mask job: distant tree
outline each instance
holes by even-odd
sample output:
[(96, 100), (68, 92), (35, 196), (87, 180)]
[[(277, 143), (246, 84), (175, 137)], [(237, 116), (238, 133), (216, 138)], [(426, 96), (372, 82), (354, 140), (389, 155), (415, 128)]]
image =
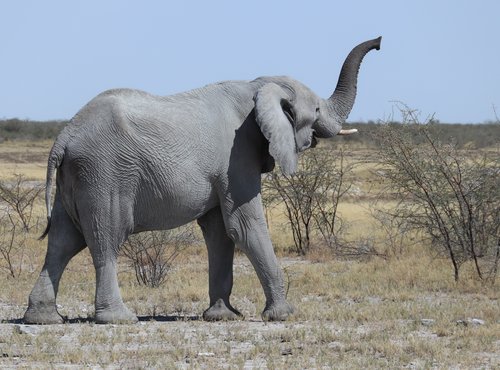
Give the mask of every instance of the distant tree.
[(67, 122), (54, 120), (41, 122), (39, 121), (22, 120), (15, 118), (12, 119), (0, 120), (0, 141), (5, 140), (40, 140), (55, 139), (61, 130), (66, 126)]

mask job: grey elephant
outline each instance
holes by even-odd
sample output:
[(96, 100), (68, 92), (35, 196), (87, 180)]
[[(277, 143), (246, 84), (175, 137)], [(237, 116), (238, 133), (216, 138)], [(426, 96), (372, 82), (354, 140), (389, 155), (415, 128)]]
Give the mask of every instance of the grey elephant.
[[(208, 249), (210, 307), (203, 313), (206, 320), (236, 319), (241, 314), (229, 304), (233, 281), (233, 260), (235, 244), (246, 254), (254, 267), (265, 293), (266, 303), (262, 316), (264, 320), (285, 320), (294, 310), (286, 300), (282, 274), (269, 237), (261, 202), (261, 174), (273, 170), (276, 161), (284, 173), (292, 173), (296, 170), (299, 153), (315, 145), (318, 138), (328, 138), (353, 131), (341, 129), (354, 103), (359, 68), (363, 58), (370, 50), (380, 48), (381, 37), (357, 45), (345, 59), (334, 94), (325, 100), (318, 97), (306, 86), (288, 77), (263, 77), (250, 81), (230, 81), (213, 84), (188, 92), (162, 97), (131, 89), (117, 89), (104, 92), (93, 99), (77, 113), (55, 141), (49, 155), (46, 182), (47, 229), (42, 237), (48, 234), (48, 248), (43, 268), (30, 295), (23, 322), (47, 324), (64, 322), (56, 307), (56, 297), (61, 276), (70, 259), (88, 245), (96, 271), (95, 318), (96, 323), (134, 323), (138, 318), (123, 304), (117, 280), (117, 258), (121, 244), (132, 234), (148, 230), (172, 229), (196, 219), (200, 226)], [(53, 208), (51, 204), (52, 178), (57, 168), (56, 189)]]

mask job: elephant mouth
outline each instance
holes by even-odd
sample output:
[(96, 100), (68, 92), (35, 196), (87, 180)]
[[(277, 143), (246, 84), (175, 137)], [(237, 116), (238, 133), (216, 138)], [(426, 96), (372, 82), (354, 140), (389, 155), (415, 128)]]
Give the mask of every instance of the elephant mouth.
[(319, 142), (319, 140), (316, 135), (314, 131), (311, 138), (311, 146), (309, 147), (314, 148), (315, 148)]

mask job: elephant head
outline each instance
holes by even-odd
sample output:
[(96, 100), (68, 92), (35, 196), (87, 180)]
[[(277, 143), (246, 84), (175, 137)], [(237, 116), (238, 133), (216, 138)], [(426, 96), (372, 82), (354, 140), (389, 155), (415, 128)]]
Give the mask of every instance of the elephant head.
[(338, 135), (348, 135), (358, 130), (342, 130), (342, 126), (351, 111), (355, 100), (359, 68), (363, 58), (372, 49), (380, 50), (381, 37), (359, 44), (349, 53), (342, 67), (336, 88), (330, 98), (322, 99), (316, 96), (310, 89), (296, 81), (286, 78), (263, 78), (264, 82), (255, 95), (255, 106), (256, 120), (264, 136), (269, 142), (269, 153), (279, 164), (284, 174), (291, 174), (297, 169), (298, 153), (310, 147), (314, 147), (318, 138), (328, 138)]

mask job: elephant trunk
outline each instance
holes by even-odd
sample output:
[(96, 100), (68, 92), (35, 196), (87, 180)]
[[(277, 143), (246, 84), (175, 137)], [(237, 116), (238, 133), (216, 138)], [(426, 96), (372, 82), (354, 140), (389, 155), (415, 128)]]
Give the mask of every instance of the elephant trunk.
[(328, 138), (338, 134), (346, 135), (355, 131), (349, 130), (340, 130), (343, 124), (347, 118), (354, 104), (357, 87), (357, 79), (360, 65), (364, 57), (371, 49), (380, 50), (381, 37), (361, 43), (352, 50), (347, 57), (342, 67), (335, 91), (330, 98), (324, 101), (324, 109), (326, 111), (314, 126), (316, 137)]

